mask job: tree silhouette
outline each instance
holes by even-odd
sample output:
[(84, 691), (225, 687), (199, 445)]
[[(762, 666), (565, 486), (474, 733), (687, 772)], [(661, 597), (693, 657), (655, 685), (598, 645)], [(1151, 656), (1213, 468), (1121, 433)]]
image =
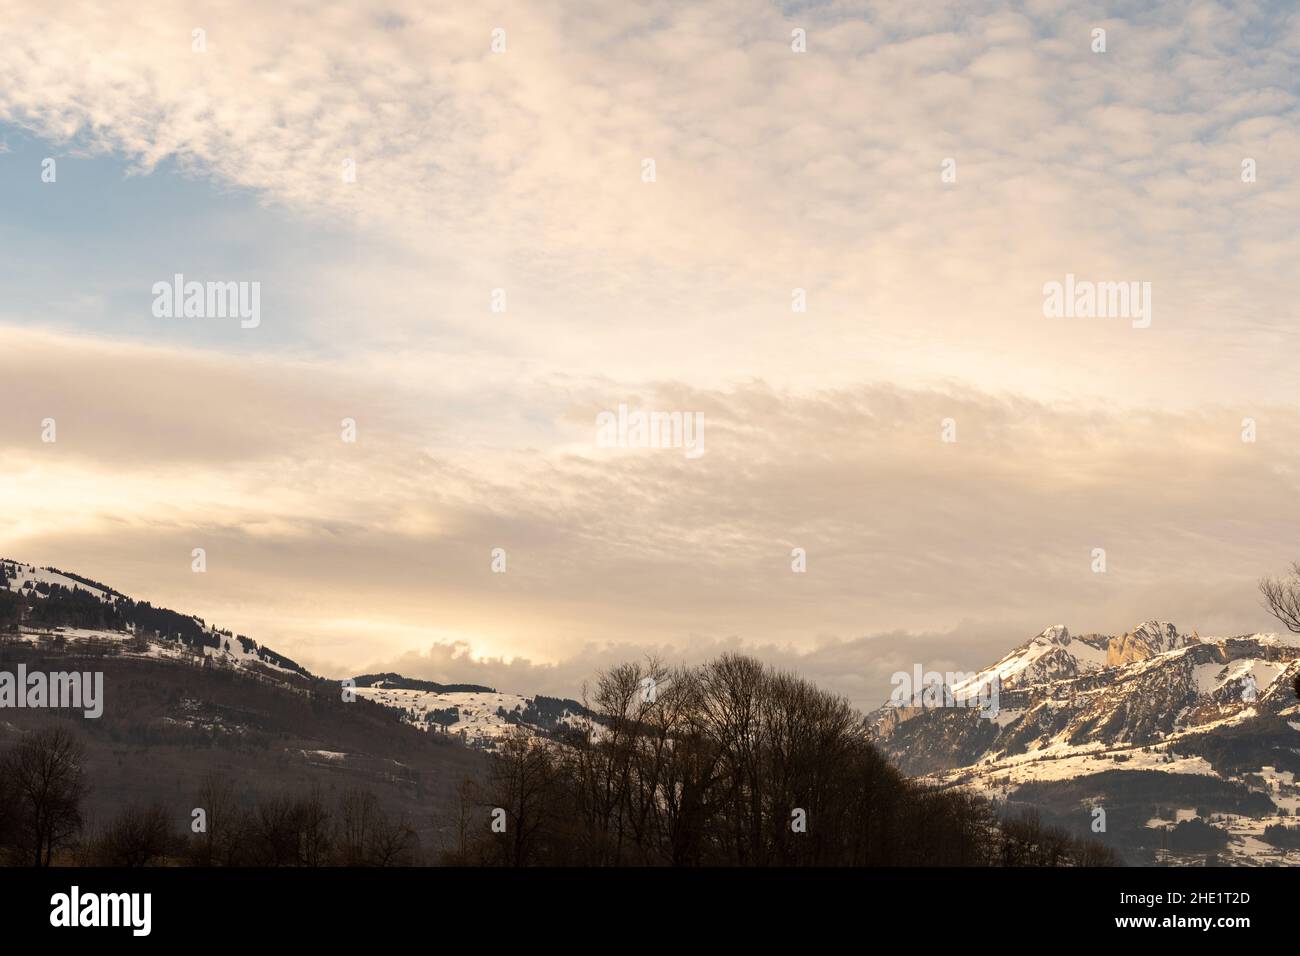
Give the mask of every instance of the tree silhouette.
[(83, 748), (70, 731), (60, 725), (29, 733), (0, 763), (0, 773), (9, 779), (14, 799), (13, 805), (15, 844), (35, 866), (49, 866), (56, 851), (68, 843), (81, 827), (81, 805), (85, 792), (83, 776)]
[(1281, 578), (1264, 578), (1259, 583), (1259, 589), (1270, 613), (1293, 632), (1300, 633), (1300, 561), (1292, 564), (1288, 575)]

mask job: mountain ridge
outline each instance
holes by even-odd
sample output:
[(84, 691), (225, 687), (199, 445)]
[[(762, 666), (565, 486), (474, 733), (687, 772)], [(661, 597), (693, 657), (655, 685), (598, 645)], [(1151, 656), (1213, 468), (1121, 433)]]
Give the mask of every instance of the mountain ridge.
[[(342, 679), (321, 678), (291, 659), (243, 635), (208, 624), (203, 618), (137, 601), (111, 587), (75, 573), (0, 558), (0, 631), (7, 623), (16, 627), (19, 639), (52, 639), (112, 647), (115, 653), (196, 663), (206, 667), (231, 668), (258, 676), (262, 667), (274, 678), (290, 676), (308, 682), (331, 681), (348, 688), (358, 697), (395, 711), (404, 722), (420, 730), (444, 734), (472, 748), (490, 750), (516, 728), (542, 736), (592, 716), (583, 704), (571, 699), (503, 693), (492, 687), (469, 683), (441, 683), (388, 672), (364, 674)], [(16, 597), (25, 603), (11, 604)]]
[[(899, 769), (939, 788), (966, 787), (990, 797), (1007, 809), (1029, 808), (1078, 833), (1098, 807), (1110, 813), (1112, 845), (1132, 862), (1171, 861), (1163, 828), (1197, 826), (1197, 846), (1171, 862), (1300, 863), (1300, 849), (1289, 850), (1291, 819), (1300, 814), (1300, 704), (1291, 686), (1300, 674), (1300, 644), (1275, 632), (1204, 638), (1153, 619), (1119, 635), (1074, 634), (1063, 624), (1046, 628), (977, 673), (958, 675), (930, 707), (924, 694), (898, 707), (888, 703), (862, 718), (868, 736)], [(388, 715), (385, 720), (479, 750), (491, 750), (516, 729), (547, 737), (590, 726), (594, 715), (578, 700), (504, 693), (483, 685), (433, 682), (390, 672), (363, 674), (342, 682), (323, 679), (269, 648), (192, 616), (136, 601), (106, 585), (73, 573), (0, 559), (0, 640), (39, 656), (66, 646), (78, 656), (97, 656), (129, 682), (139, 679), (120, 671), (119, 657), (188, 664), (219, 674), (234, 670), (301, 694), (337, 698), (339, 686)], [(254, 714), (199, 698), (163, 704), (160, 720), (178, 733), (225, 739), (269, 731)], [(346, 749), (301, 732), (300, 759), (310, 772), (388, 774), (358, 738)], [(984, 712), (962, 705), (992, 685), (997, 685), (996, 707)], [(414, 744), (395, 738), (383, 747), (408, 748)], [(389, 798), (397, 805), (411, 793), (395, 791)]]
[[(1016, 647), (994, 664), (956, 682), (947, 696), (930, 698), (959, 704), (999, 680), (996, 711), (987, 716), (966, 706), (884, 705), (866, 717), (871, 738), (900, 769), (943, 786), (965, 785), (1015, 804), (1019, 791), (1034, 787), (1040, 801), (1056, 789), (1087, 789), (1089, 779), (1106, 775), (1104, 790), (1124, 805), (1124, 783), (1139, 784), (1137, 773), (1167, 774), (1166, 802), (1193, 820), (1215, 815), (1216, 811), (1198, 812), (1194, 797), (1182, 798), (1207, 784), (1186, 777), (1213, 778), (1225, 786), (1222, 827), (1245, 857), (1258, 857), (1269, 848), (1261, 842), (1264, 827), (1285, 825), (1300, 808), (1300, 705), (1292, 686), (1300, 672), (1300, 648), (1293, 638), (1270, 632), (1209, 639), (1181, 632), (1171, 623), (1150, 621), (1120, 635), (1072, 636), (1066, 627), (1057, 624)], [(1127, 829), (1139, 850), (1146, 820)], [(1251, 815), (1237, 812), (1244, 801), (1255, 808)], [(1268, 798), (1266, 806), (1247, 794)]]

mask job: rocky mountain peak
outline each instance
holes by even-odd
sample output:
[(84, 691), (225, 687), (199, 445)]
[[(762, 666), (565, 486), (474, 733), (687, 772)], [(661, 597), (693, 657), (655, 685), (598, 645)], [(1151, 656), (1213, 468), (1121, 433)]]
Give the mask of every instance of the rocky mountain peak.
[(1034, 640), (1035, 643), (1044, 643), (1062, 646), (1068, 646), (1072, 640), (1068, 629), (1065, 625), (1057, 624), (1047, 628), (1038, 635)]
[(1199, 642), (1198, 637), (1181, 634), (1172, 622), (1147, 621), (1119, 637), (1111, 638), (1107, 651), (1106, 666), (1112, 667), (1134, 662)]

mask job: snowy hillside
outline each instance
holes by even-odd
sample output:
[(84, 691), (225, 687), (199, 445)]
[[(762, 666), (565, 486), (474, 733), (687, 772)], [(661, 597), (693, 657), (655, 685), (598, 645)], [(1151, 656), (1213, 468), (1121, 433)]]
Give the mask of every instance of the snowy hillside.
[[(1300, 671), (1300, 648), (1292, 637), (1269, 633), (1210, 639), (1181, 633), (1171, 624), (1150, 621), (1123, 635), (1072, 637), (1064, 626), (1051, 627), (970, 678), (953, 685), (952, 696), (957, 702), (975, 694), (994, 677), (1000, 680), (998, 710), (991, 718), (965, 707), (884, 706), (867, 719), (876, 743), (906, 772), (929, 776), (939, 785), (964, 784), (1011, 803), (1018, 795), (1103, 792), (1122, 800), (1125, 786), (1145, 788), (1192, 819), (1209, 815), (1230, 837), (1220, 856), (1234, 862), (1290, 859), (1280, 849), (1260, 857), (1256, 838), (1264, 826), (1288, 823), (1300, 797), (1294, 778), (1300, 767), (1300, 704), (1292, 685)], [(1197, 811), (1198, 799), (1204, 806), (1250, 804), (1250, 813)]]
[(451, 735), (470, 745), (484, 749), (493, 749), (500, 738), (520, 729), (535, 734), (546, 734), (564, 727), (581, 729), (587, 726), (588, 714), (579, 702), (541, 696), (529, 697), (499, 692), (486, 688), (471, 690), (434, 691), (397, 687), (383, 680), (355, 689), (358, 696), (401, 711), (406, 721), (426, 731)]
[[(275, 672), (312, 676), (294, 662), (245, 637), (207, 625), (202, 619), (131, 600), (112, 588), (68, 572), (0, 559), (0, 588), (26, 600), (17, 624), (16, 639), (27, 642), (53, 641), (97, 645), (117, 653), (247, 669), (268, 668)], [(65, 622), (81, 620), (95, 623), (85, 626)]]
[[(134, 601), (110, 587), (68, 572), (0, 559), (0, 589), (24, 599), (14, 639), (35, 644), (45, 641), (79, 644), (117, 655), (155, 658), (202, 666), (236, 668), (255, 674), (265, 668), (276, 674), (315, 678), (291, 660), (243, 636), (208, 625), (201, 619)], [(398, 711), (404, 721), (421, 730), (444, 735), (479, 749), (493, 749), (500, 738), (518, 728), (537, 736), (586, 725), (586, 711), (579, 702), (541, 696), (527, 697), (472, 685), (440, 685), (390, 674), (356, 678), (356, 696)]]
[(0, 568), (3, 568), (5, 580), (0, 583), (10, 591), (24, 596), (39, 596), (42, 591), (54, 585), (73, 590), (82, 590), (101, 601), (110, 603), (121, 595), (104, 585), (95, 584), (85, 579), (75, 578), (65, 573), (48, 568), (41, 568), (10, 561), (0, 561)]

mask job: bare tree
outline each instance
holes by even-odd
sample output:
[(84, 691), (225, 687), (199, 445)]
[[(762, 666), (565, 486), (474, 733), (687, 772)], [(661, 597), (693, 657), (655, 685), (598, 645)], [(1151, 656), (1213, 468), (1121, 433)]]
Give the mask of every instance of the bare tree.
[(1264, 578), (1259, 583), (1259, 588), (1269, 612), (1293, 632), (1300, 633), (1300, 561), (1291, 565), (1289, 576), (1281, 578)]
[(525, 866), (540, 862), (541, 844), (545, 841), (549, 827), (561, 811), (558, 796), (557, 754), (547, 742), (530, 738), (526, 732), (519, 731), (503, 739), (490, 771), (489, 795), (506, 814), (507, 828), (505, 839), (500, 842), (500, 859), (507, 866)]
[(299, 866), (304, 864), (303, 851), (303, 826), (304, 818), (302, 802), (292, 796), (281, 793), (262, 800), (257, 804), (255, 819), (257, 864), (267, 866)]
[(82, 826), (81, 803), (85, 794), (83, 774), (84, 749), (70, 731), (60, 725), (28, 734), (5, 758), (0, 773), (9, 779), (16, 795), (16, 842), (35, 866), (49, 866), (56, 850), (68, 843)]
[(471, 841), (472, 821), (481, 815), (479, 811), (484, 804), (478, 781), (465, 779), (456, 788), (456, 802), (447, 813), (435, 817), (435, 824), (439, 824), (442, 831), (450, 831), (451, 847), (447, 845), (446, 837), (442, 841), (442, 858), (445, 864), (461, 866), (470, 865), (469, 851), (473, 845)]
[(373, 842), (380, 823), (380, 812), (377, 799), (373, 793), (359, 789), (350, 789), (341, 794), (338, 834), (338, 853), (343, 866), (363, 866), (369, 864), (369, 849)]
[(96, 865), (116, 867), (142, 867), (160, 864), (167, 855), (175, 839), (167, 811), (162, 805), (155, 803), (145, 807), (132, 804), (126, 807), (94, 842), (91, 857)]
[(340, 803), (337, 849), (339, 862), (346, 866), (404, 866), (414, 864), (419, 842), (417, 832), (404, 820), (392, 821), (381, 807), (374, 793), (356, 788), (343, 792)]
[[(19, 817), (19, 795), (9, 774), (0, 772), (0, 850), (14, 846)], [(0, 760), (0, 771), (6, 770), (4, 762)], [(0, 856), (0, 864), (4, 861)]]
[(196, 866), (234, 866), (240, 863), (244, 853), (247, 824), (246, 815), (241, 811), (233, 787), (228, 778), (215, 772), (209, 772), (200, 783), (196, 806), (204, 811), (206, 831), (198, 833), (192, 843), (191, 857)]
[(299, 836), (299, 855), (302, 865), (316, 867), (328, 865), (333, 850), (331, 814), (318, 783), (307, 794), (298, 800), (297, 809)]
[(461, 846), (448, 862), (518, 865), (840, 865), (871, 866), (1096, 865), (1116, 862), (1105, 846), (1033, 820), (1001, 821), (993, 804), (968, 790), (926, 787), (906, 778), (871, 744), (862, 716), (844, 700), (750, 658), (726, 655), (708, 664), (668, 672), (658, 663), (617, 666), (600, 674), (587, 704), (591, 714), (587, 732), (565, 737), (564, 745), (519, 733), (503, 740), (493, 757), (481, 800), (504, 813), (506, 828), (461, 828)]
[(404, 820), (390, 821), (386, 814), (381, 814), (378, 825), (371, 843), (369, 857), (373, 865), (382, 867), (397, 866), (409, 866), (414, 864), (419, 845), (417, 832)]

